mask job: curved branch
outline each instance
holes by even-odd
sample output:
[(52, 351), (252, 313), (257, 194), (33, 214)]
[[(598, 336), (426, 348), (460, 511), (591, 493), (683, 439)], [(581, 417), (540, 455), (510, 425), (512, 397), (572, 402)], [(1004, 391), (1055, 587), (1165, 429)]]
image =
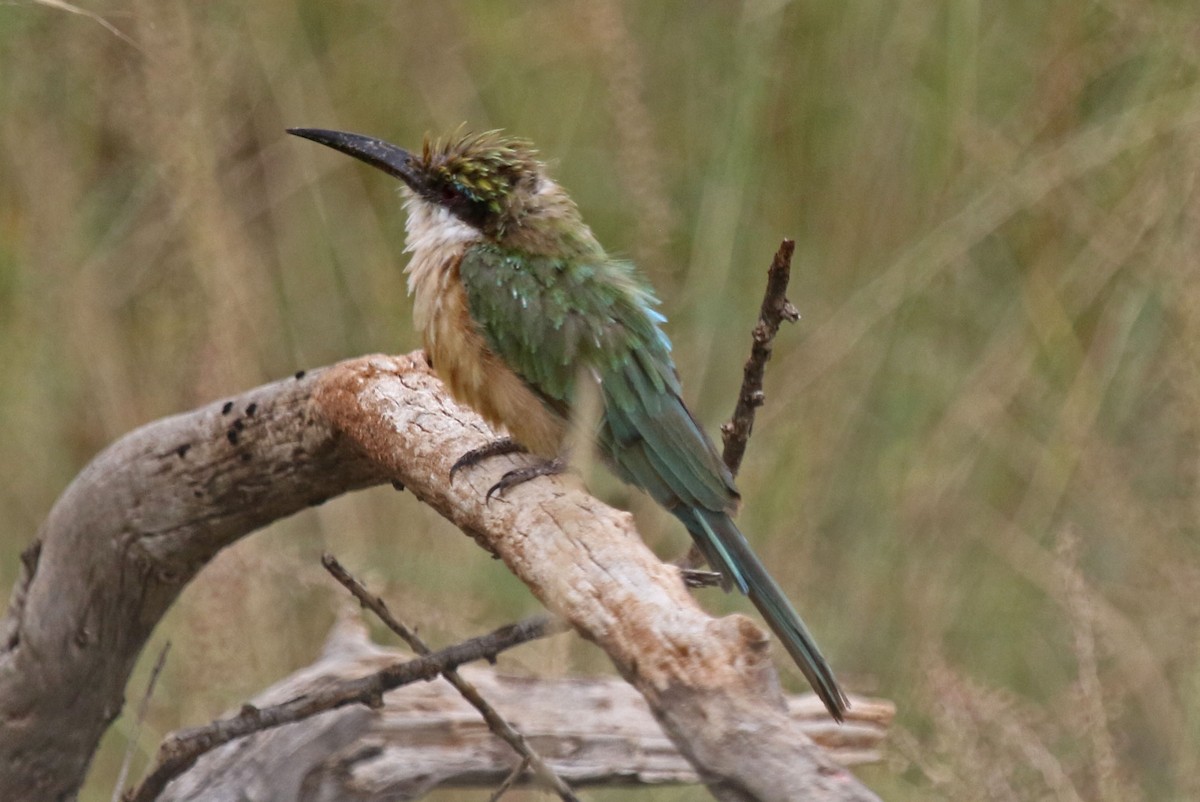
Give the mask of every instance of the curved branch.
[(6, 614), (0, 621), (0, 800), (66, 799), (78, 789), (102, 734), (122, 710), (126, 682), (150, 633), (185, 585), (216, 552), (253, 530), (338, 494), (384, 481), (387, 476), (337, 433), (313, 401), (312, 392), (323, 380), (320, 372), (264, 386), (185, 414), (156, 421), (123, 437), (96, 457), (61, 494), (28, 550)]
[(259, 527), (337, 494), (387, 481), (400, 482), (506, 563), (546, 605), (605, 650), (624, 677), (642, 693), (665, 731), (721, 799), (875, 798), (807, 738), (785, 712), (763, 631), (744, 616), (710, 619), (687, 593), (675, 570), (662, 564), (640, 541), (629, 515), (600, 504), (569, 477), (544, 479), (513, 489), (506, 498), (484, 503), (484, 492), (509, 462), (498, 458), (447, 480), (455, 456), (496, 436), (480, 418), (452, 403), (419, 352), (401, 357), (372, 356), (344, 363), (144, 427), (115, 443), (82, 472), (55, 505), (31, 550), (7, 615), (0, 623), (0, 799), (67, 798), (78, 788), (100, 736), (121, 710), (125, 682), (148, 635), (187, 581), (220, 549)]

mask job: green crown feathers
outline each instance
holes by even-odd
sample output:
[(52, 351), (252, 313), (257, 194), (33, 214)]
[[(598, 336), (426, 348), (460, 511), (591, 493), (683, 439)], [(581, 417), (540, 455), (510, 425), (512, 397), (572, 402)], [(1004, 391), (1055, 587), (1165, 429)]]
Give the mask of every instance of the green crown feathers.
[(469, 133), (455, 136), (445, 141), (425, 139), (421, 159), (424, 170), (434, 184), (449, 188), (487, 206), (492, 212), (500, 212), (503, 207), (502, 201), (520, 180), (538, 174), (542, 166), (536, 157), (538, 153), (527, 140), (505, 136), (502, 131), (494, 130), (480, 133)]

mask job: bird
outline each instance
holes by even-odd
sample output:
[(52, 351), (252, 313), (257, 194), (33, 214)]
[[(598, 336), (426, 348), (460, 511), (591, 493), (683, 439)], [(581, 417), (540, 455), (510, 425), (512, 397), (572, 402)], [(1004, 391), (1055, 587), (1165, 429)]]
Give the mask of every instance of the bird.
[(406, 217), (407, 280), (416, 325), (433, 369), (456, 400), (472, 408), (494, 426), (503, 426), (510, 436), (465, 454), (450, 473), (490, 456), (522, 449), (542, 459), (533, 466), (508, 472), (486, 497), (543, 473), (560, 472), (574, 404), (585, 390), (599, 396), (600, 415), (595, 434), (595, 451), (620, 479), (642, 489), (682, 522), (727, 592), (733, 587), (748, 596), (836, 721), (843, 721), (850, 702), (805, 624), (732, 519), (741, 500), (728, 467), (685, 403), (659, 303), (651, 287), (631, 262), (610, 256), (584, 221), (576, 204), (550, 174), (530, 141), (498, 131), (459, 132), (411, 151), (363, 134), (315, 128), (288, 128), (288, 133), (324, 145), (399, 178)]

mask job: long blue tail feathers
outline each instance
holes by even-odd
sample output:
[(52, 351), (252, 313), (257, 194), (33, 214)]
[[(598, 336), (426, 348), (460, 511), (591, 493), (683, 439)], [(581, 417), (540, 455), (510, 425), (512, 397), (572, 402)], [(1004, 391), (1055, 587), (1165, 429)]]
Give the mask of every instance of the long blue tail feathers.
[(839, 722), (843, 721), (850, 703), (805, 625), (786, 596), (766, 570), (733, 520), (725, 513), (694, 509), (674, 511), (690, 532), (713, 569), (720, 572), (743, 593), (748, 596), (800, 669), (833, 718)]

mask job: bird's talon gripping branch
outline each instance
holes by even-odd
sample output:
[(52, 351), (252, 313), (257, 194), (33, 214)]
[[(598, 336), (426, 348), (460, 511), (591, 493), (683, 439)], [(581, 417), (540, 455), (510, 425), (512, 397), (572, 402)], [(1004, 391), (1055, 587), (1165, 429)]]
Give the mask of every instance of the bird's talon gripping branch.
[(490, 502), (493, 496), (503, 497), (510, 489), (541, 476), (561, 475), (566, 469), (566, 462), (562, 457), (551, 460), (540, 461), (536, 463), (509, 471), (502, 476), (499, 481), (490, 487), (485, 497), (485, 502)]
[(519, 453), (526, 453), (528, 450), (510, 437), (504, 437), (492, 441), (482, 446), (468, 451), (458, 458), (448, 471), (451, 482), (460, 470), (474, 466), (491, 457)]
[(680, 573), (685, 585), (689, 588), (697, 589), (704, 588), (717, 587), (721, 586), (724, 578), (720, 572), (697, 569), (681, 569)]

